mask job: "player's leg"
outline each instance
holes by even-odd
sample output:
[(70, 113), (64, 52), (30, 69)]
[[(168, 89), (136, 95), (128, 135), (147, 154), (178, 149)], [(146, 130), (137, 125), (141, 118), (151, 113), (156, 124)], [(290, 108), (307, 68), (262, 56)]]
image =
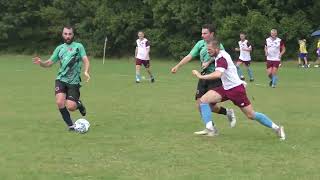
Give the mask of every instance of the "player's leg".
[(80, 99), (80, 87), (82, 87), (78, 84), (74, 85), (68, 85), (67, 94), (66, 100), (67, 98), (66, 105), (68, 110), (71, 111), (79, 110), (79, 111), (83, 117), (84, 116), (86, 115), (86, 109), (84, 105)]
[(140, 74), (141, 68), (142, 60), (138, 59), (136, 59), (136, 67), (135, 65), (136, 73), (136, 83), (140, 83), (141, 79), (141, 75)]
[[(222, 86), (222, 84), (221, 80), (203, 80), (199, 79), (195, 96), (196, 104), (196, 106), (200, 113), (200, 98), (210, 89), (214, 89)], [(228, 109), (224, 107), (216, 105), (217, 104), (211, 104), (211, 111), (218, 114), (225, 115), (226, 115), (229, 121), (235, 121), (236, 118), (233, 110), (232, 109)]]
[(320, 59), (320, 48), (318, 48), (316, 52), (317, 54), (317, 59), (314, 64), (314, 67), (319, 67)]
[(153, 84), (155, 81), (154, 77), (151, 71), (151, 69), (150, 60), (146, 60), (145, 62), (144, 60), (144, 65), (146, 69), (146, 70), (150, 77), (150, 80)]
[(250, 65), (250, 61), (249, 61), (245, 63), (245, 66), (247, 70), (250, 81), (250, 82), (254, 81), (253, 72)]
[(285, 140), (285, 136), (284, 129), (283, 127), (276, 124), (267, 116), (264, 114), (259, 112), (255, 112), (253, 109), (252, 105), (251, 104), (241, 108), (242, 111), (249, 119), (258, 121), (261, 124), (266, 127), (271, 128), (275, 131), (281, 140)]
[(298, 60), (298, 67), (302, 67), (301, 58), (300, 57), (301, 55), (299, 53)]
[(309, 66), (307, 58), (307, 57), (306, 53), (304, 57), (305, 68), (308, 68)]
[(210, 90), (200, 98), (200, 110), (201, 118), (203, 121), (206, 128), (205, 130), (196, 132), (194, 133), (198, 135), (203, 135), (214, 136), (218, 134), (218, 133), (213, 120), (212, 117), (211, 109), (210, 104), (215, 104), (219, 102), (221, 102), (222, 98), (220, 94), (215, 91), (211, 90)]
[(275, 88), (276, 84), (277, 86), (278, 78), (277, 74), (278, 70), (278, 67), (276, 66), (271, 68), (272, 79), (272, 83), (271, 87)]
[(66, 99), (66, 85), (62, 82), (58, 80), (56, 80), (55, 85), (55, 94), (56, 104), (58, 108), (65, 123), (66, 123), (70, 130), (74, 130), (73, 127), (73, 123), (71, 119), (70, 114), (68, 110), (65, 105)]
[(267, 74), (270, 80), (269, 85), (271, 88), (272, 84), (272, 67), (270, 66), (269, 68), (267, 65)]
[(241, 59), (240, 61), (239, 59), (236, 63), (237, 72), (240, 79), (243, 80), (245, 79), (243, 75), (243, 73), (240, 67), (240, 66), (242, 63)]

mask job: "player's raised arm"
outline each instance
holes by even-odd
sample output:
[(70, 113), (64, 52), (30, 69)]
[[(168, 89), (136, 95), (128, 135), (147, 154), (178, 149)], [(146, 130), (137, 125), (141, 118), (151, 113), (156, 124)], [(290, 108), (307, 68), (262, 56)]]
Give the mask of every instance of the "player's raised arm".
[(86, 82), (89, 82), (90, 78), (90, 73), (89, 72), (90, 66), (90, 62), (88, 57), (86, 56), (85, 55), (82, 59), (84, 64), (84, 75), (86, 78)]
[(171, 73), (176, 73), (181, 66), (187, 63), (192, 60), (192, 55), (188, 54), (190, 55), (185, 56), (180, 62), (171, 69)]
[(33, 59), (33, 63), (39, 65), (40, 65), (40, 67), (48, 68), (52, 66), (54, 63), (53, 61), (49, 59), (50, 60), (42, 61), (41, 62), (41, 58), (37, 56), (38, 57), (34, 57)]

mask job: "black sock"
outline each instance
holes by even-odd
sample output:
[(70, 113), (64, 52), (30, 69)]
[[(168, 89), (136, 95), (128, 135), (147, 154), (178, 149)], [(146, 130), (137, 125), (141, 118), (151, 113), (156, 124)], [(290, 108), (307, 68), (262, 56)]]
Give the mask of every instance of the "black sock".
[(59, 109), (59, 110), (61, 114), (63, 119), (68, 126), (72, 126), (73, 124), (72, 120), (71, 119), (70, 114), (66, 107), (65, 107), (61, 109)]
[(218, 113), (218, 114), (227, 115), (227, 111), (226, 108), (222, 107), (220, 107), (220, 109)]

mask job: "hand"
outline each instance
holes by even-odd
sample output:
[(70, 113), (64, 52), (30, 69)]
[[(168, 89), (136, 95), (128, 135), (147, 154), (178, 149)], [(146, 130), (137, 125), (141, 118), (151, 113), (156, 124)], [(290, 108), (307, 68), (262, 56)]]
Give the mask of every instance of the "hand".
[(90, 74), (88, 72), (84, 72), (84, 77), (85, 75), (86, 81), (84, 82), (89, 82), (90, 78)]
[(37, 56), (33, 58), (33, 63), (39, 65), (40, 65), (41, 61), (40, 57)]
[(178, 66), (176, 66), (171, 69), (171, 73), (173, 73), (173, 74), (177, 72), (178, 70)]
[(266, 51), (265, 54), (266, 58), (268, 55), (268, 53)]
[(199, 78), (201, 77), (201, 74), (196, 70), (192, 70), (192, 74)]
[(239, 48), (235, 48), (235, 51), (240, 51), (240, 49)]
[(210, 64), (212, 62), (209, 61), (207, 62), (203, 62), (202, 65), (202, 69), (206, 69)]

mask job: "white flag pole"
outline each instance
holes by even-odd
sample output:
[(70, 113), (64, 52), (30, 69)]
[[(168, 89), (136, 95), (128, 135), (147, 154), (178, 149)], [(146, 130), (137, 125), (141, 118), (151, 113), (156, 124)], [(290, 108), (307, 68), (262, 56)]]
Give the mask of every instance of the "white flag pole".
[(103, 61), (103, 65), (105, 62), (105, 58), (106, 48), (107, 40), (108, 42), (107, 36), (106, 36), (104, 44), (104, 48)]

